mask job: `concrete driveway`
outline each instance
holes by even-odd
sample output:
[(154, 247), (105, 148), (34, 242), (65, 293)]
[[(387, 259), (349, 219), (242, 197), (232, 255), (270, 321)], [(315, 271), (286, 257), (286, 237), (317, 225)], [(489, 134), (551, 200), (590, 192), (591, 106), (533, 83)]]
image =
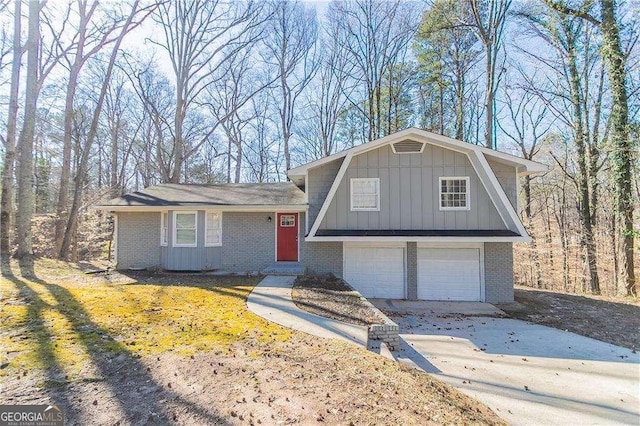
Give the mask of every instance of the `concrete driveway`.
[[(511, 424), (581, 424), (640, 424), (640, 353), (560, 330), (511, 319), (482, 316), (467, 316), (452, 312), (465, 312), (464, 304), (452, 304), (456, 309), (451, 310), (444, 304), (420, 305), (392, 307), (379, 300), (373, 303), (387, 312), (397, 311), (388, 315), (400, 326), (401, 348), (397, 355), (400, 361), (412, 364), (451, 384), (463, 392), (485, 403)], [(484, 311), (496, 309), (490, 304), (473, 304), (472, 314), (489, 315)]]

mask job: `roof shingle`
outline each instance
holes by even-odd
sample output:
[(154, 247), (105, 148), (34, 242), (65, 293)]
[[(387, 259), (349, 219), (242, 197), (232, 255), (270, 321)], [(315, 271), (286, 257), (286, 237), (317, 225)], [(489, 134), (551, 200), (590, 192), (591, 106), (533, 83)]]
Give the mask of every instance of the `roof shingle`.
[(183, 206), (241, 206), (306, 205), (304, 192), (291, 182), (284, 183), (252, 183), (230, 184), (162, 184), (154, 186), (103, 202), (97, 207), (160, 207)]

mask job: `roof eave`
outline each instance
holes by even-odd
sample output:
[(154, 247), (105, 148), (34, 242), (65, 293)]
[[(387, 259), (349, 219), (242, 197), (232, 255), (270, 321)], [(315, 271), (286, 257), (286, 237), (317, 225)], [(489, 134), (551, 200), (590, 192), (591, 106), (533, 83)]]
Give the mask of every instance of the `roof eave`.
[(158, 212), (172, 210), (172, 211), (189, 210), (206, 210), (229, 211), (271, 212), (278, 211), (287, 211), (304, 212), (308, 210), (308, 204), (284, 204), (262, 205), (226, 205), (204, 204), (192, 204), (190, 205), (175, 205), (153, 206), (142, 206), (102, 205), (95, 205), (90, 207), (93, 209), (112, 212)]

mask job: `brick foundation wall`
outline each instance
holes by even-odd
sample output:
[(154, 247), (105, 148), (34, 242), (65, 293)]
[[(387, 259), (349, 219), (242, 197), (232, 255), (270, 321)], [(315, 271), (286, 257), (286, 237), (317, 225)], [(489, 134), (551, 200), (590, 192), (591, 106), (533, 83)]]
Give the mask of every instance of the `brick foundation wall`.
[(514, 301), (513, 253), (512, 243), (484, 243), (484, 250), (485, 276), (485, 301), (489, 303), (510, 303)]
[(342, 278), (343, 268), (343, 247), (342, 242), (303, 242), (301, 248), (302, 254), (301, 262), (307, 269), (308, 273), (323, 274), (331, 273)]

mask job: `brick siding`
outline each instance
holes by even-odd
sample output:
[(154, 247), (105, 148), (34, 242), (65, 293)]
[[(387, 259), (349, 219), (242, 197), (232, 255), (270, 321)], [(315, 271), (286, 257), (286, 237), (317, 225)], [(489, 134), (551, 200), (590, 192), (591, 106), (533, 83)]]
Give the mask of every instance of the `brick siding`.
[[(224, 212), (223, 216), (222, 237), (222, 269), (234, 272), (255, 272), (260, 271), (275, 262), (275, 227), (277, 219), (275, 213), (263, 212)], [(268, 216), (272, 218), (271, 222), (268, 221)], [(300, 215), (302, 220), (304, 215)]]
[(151, 213), (145, 212), (119, 212), (117, 215), (117, 224), (118, 228), (117, 241), (117, 269), (160, 267), (161, 258), (160, 253), (160, 212)]
[(406, 297), (410, 300), (416, 300), (418, 297), (417, 270), (417, 242), (408, 242), (406, 252), (407, 260), (406, 265), (407, 269), (406, 273), (407, 287), (407, 293)]
[(514, 283), (513, 268), (513, 252), (512, 243), (484, 243), (484, 250), (485, 276), (485, 292), (486, 302), (491, 303), (510, 303), (514, 301), (514, 292), (513, 287)]

